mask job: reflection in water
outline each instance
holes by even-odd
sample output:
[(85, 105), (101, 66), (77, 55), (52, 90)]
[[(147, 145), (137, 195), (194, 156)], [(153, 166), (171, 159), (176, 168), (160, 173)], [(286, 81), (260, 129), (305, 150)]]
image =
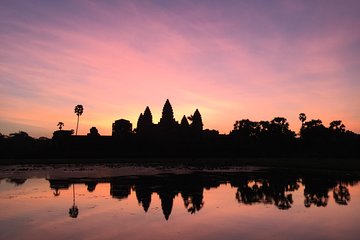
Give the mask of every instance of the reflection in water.
[(72, 218), (77, 218), (77, 217), (79, 213), (78, 207), (76, 206), (75, 197), (75, 184), (71, 185), (73, 186), (73, 204), (71, 208), (69, 210), (69, 216)]
[(55, 189), (53, 193), (54, 196), (56, 197), (60, 196), (60, 192), (59, 189)]
[[(357, 184), (360, 178), (354, 173), (347, 174), (322, 172), (296, 172), (273, 170), (247, 172), (221, 171), (194, 171), (183, 174), (170, 174), (167, 170), (155, 175), (135, 175), (119, 176), (115, 173), (96, 178), (90, 172), (76, 172), (67, 166), (67, 171), (46, 172), (47, 179), (31, 178), (31, 173), (26, 173), (26, 177), (2, 171), (3, 176), (9, 174), (0, 181), (0, 239), (38, 239), (51, 235), (53, 240), (60, 239), (70, 239), (76, 236), (80, 239), (118, 239), (129, 235), (133, 239), (151, 238), (156, 239), (236, 239), (240, 236), (245, 239), (303, 239), (309, 236), (313, 239), (357, 239), (360, 233), (358, 226), (360, 219), (360, 188)], [(10, 180), (9, 176), (18, 176)], [(81, 215), (79, 210), (81, 204)]]
[(93, 192), (95, 190), (97, 183), (96, 181), (90, 181), (86, 183), (88, 192)]
[(328, 192), (333, 188), (336, 186), (336, 182), (334, 182), (328, 179), (304, 178), (306, 179), (303, 179), (303, 183), (305, 187), (304, 192), (304, 204), (306, 207), (310, 207), (312, 205), (319, 207), (325, 207), (327, 206), (329, 197)]
[(5, 180), (10, 183), (13, 183), (17, 186), (21, 185), (25, 183), (27, 179), (19, 178), (21, 179), (17, 178), (13, 178)]
[(299, 190), (300, 186), (303, 185), (304, 206), (308, 208), (312, 206), (321, 207), (326, 207), (329, 200), (329, 192), (332, 191), (334, 200), (338, 205), (347, 205), (350, 200), (350, 193), (347, 187), (350, 184), (357, 184), (358, 178), (342, 178), (338, 176), (305, 175), (283, 174), (267, 172), (247, 174), (245, 173), (207, 173), (199, 172), (191, 174), (170, 174), (164, 175), (120, 177), (91, 179), (49, 179), (51, 189), (54, 189), (54, 195), (58, 196), (60, 189), (68, 189), (71, 184), (73, 185), (73, 205), (68, 214), (75, 219), (78, 215), (79, 211), (75, 203), (75, 183), (82, 183), (86, 185), (88, 192), (93, 192), (99, 182), (110, 182), (110, 194), (114, 199), (122, 200), (127, 198), (134, 191), (139, 205), (143, 208), (144, 212), (148, 212), (151, 202), (152, 194), (155, 193), (160, 197), (162, 211), (166, 221), (170, 217), (173, 207), (175, 197), (180, 193), (185, 209), (191, 214), (198, 212), (204, 207), (205, 200), (203, 195), (204, 189), (216, 188), (224, 183), (230, 183), (232, 187), (236, 187), (235, 198), (238, 203), (246, 205), (259, 204), (272, 205), (281, 210), (287, 210), (291, 208), (294, 202), (293, 193)]
[(299, 188), (298, 179), (294, 178), (277, 178), (271, 177), (267, 179), (258, 179), (254, 180), (250, 179), (242, 179), (242, 182), (237, 183), (239, 184), (238, 189), (236, 193), (236, 198), (239, 203), (248, 204), (258, 203), (269, 204), (273, 204), (279, 209), (285, 210), (291, 208), (291, 204), (293, 203), (292, 194), (287, 192), (293, 192)]
[(137, 182), (136, 184), (135, 182), (134, 190), (136, 193), (136, 197), (138, 201), (139, 204), (142, 205), (143, 208), (145, 212), (147, 212), (150, 206), (151, 200), (152, 191), (150, 187), (144, 182)]
[(340, 182), (338, 186), (334, 188), (333, 192), (333, 196), (336, 203), (342, 205), (347, 205), (350, 200), (350, 194), (348, 188), (341, 183)]
[(60, 196), (60, 190), (63, 189), (68, 189), (71, 183), (68, 182), (70, 181), (64, 180), (56, 180), (54, 179), (49, 181), (50, 183), (50, 188), (54, 190), (53, 193), (53, 194), (55, 197)]

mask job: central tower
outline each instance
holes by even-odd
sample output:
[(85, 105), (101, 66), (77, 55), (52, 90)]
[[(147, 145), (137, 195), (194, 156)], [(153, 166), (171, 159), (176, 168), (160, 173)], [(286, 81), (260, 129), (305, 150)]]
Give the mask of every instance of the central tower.
[(174, 118), (174, 115), (172, 107), (168, 99), (167, 99), (164, 105), (162, 112), (162, 116), (160, 120), (159, 125), (161, 128), (165, 128), (166, 129), (175, 127), (177, 124), (177, 123)]

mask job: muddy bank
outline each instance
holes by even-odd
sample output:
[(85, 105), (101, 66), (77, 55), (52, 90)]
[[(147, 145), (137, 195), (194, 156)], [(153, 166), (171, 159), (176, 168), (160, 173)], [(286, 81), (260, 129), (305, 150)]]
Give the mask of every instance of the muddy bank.
[(90, 164), (94, 165), (99, 164), (109, 164), (114, 165), (119, 164), (123, 166), (150, 167), (157, 167), (175, 168), (180, 169), (184, 167), (187, 168), (195, 167), (200, 169), (226, 167), (245, 167), (249, 166), (266, 167), (305, 169), (319, 169), (342, 170), (352, 171), (355, 170), (360, 170), (360, 159), (356, 158), (109, 158), (67, 158), (55, 159), (47, 158), (31, 159), (27, 158), (21, 159), (1, 159), (0, 164), (4, 166), (9, 165), (27, 164), (34, 165), (39, 165), (68, 164)]

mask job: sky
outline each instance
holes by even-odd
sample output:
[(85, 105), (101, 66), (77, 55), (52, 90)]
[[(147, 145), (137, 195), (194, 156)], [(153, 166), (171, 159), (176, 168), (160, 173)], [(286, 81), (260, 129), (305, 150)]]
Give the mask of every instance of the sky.
[(249, 119), (254, 121), (269, 120), (279, 116), (287, 118), (291, 129), (298, 132), (300, 127), (299, 113), (304, 112), (308, 119), (321, 119), (326, 127), (333, 120), (342, 120), (348, 129), (360, 134), (360, 1), (342, 0), (273, 0), (175, 1), (159, 0), (149, 1), (43, 0), (1, 0), (0, 5), (0, 131), (3, 135), (24, 130), (34, 137), (51, 137), (60, 121), (65, 123), (64, 129), (75, 129), (77, 117), (73, 108), (78, 104), (84, 105), (84, 112), (80, 119), (79, 134), (86, 134), (93, 125), (98, 128), (100, 135), (110, 135), (112, 123), (121, 118), (130, 120), (135, 128), (139, 114), (149, 105), (155, 123), (159, 122), (163, 105), (168, 98), (171, 102), (176, 120), (180, 121), (183, 115), (189, 116), (198, 108), (202, 116), (205, 128), (218, 130), (222, 133), (230, 133), (236, 120)]

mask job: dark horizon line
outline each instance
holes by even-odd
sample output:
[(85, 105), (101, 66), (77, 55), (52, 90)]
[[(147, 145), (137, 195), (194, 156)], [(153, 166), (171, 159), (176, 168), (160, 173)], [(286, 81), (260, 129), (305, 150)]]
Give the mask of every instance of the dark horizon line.
[[(181, 121), (176, 121), (174, 117), (173, 110), (170, 102), (168, 98), (167, 98), (164, 105), (162, 116), (158, 123), (153, 123), (151, 111), (149, 106), (146, 106), (144, 113), (140, 114), (136, 128), (132, 129), (132, 123), (128, 120), (123, 118), (116, 120), (112, 125), (113, 129), (111, 135), (100, 135), (106, 137), (114, 136), (114, 124), (119, 121), (127, 121), (131, 128), (130, 133), (136, 134), (139, 127), (139, 121), (141, 121), (141, 117), (147, 115), (148, 125), (152, 125), (155, 128), (161, 124), (164, 117), (164, 109), (171, 115), (164, 118), (168, 118), (166, 122), (172, 121), (172, 124), (181, 125), (184, 120), (190, 125), (187, 120), (190, 120), (194, 115), (187, 116), (184, 114)], [(249, 119), (236, 120), (234, 126), (233, 130), (228, 133), (221, 133), (216, 129), (203, 129), (203, 125), (200, 112), (197, 107), (194, 114), (198, 114), (200, 119), (201, 131), (211, 131), (215, 132), (220, 135), (231, 135), (235, 130), (235, 124), (242, 121), (246, 121), (251, 124), (262, 124), (270, 123), (276, 119), (282, 119), (286, 125), (286, 128), (290, 131), (297, 137), (301, 137), (301, 132), (307, 122), (316, 121), (320, 125), (326, 128), (322, 123), (322, 120), (318, 119), (313, 119), (306, 122), (306, 116), (303, 112), (299, 114), (299, 119), (302, 123), (299, 132), (292, 131), (289, 127), (290, 126), (285, 117), (274, 117), (271, 121), (265, 120), (256, 121), (252, 121)], [(359, 135), (359, 133), (356, 133), (350, 130), (346, 130), (344, 125), (341, 120), (333, 120), (329, 125), (328, 129), (330, 129), (335, 121), (339, 124), (334, 127), (342, 128), (341, 130), (355, 134)], [(75, 108), (75, 114), (79, 117), (83, 112), (83, 106), (78, 104)], [(58, 122), (57, 126), (62, 125), (59, 129), (61, 131), (76, 131), (72, 129), (62, 130), (63, 122)], [(0, 137), (10, 136), (17, 133), (15, 132), (8, 135), (4, 135), (0, 133)], [(76, 109), (80, 106), (82, 109), (81, 113), (77, 113)], [(89, 130), (94, 129), (99, 135), (97, 128), (94, 126)], [(301, 120), (301, 115), (305, 116), (305, 120)], [(18, 134), (23, 132), (28, 133), (19, 129)], [(43, 136), (42, 136), (38, 138), (48, 138)], [(85, 135), (79, 135), (82, 136), (87, 136)], [(166, 107), (170, 109), (165, 109)], [(56, 130), (53, 134), (55, 134)]]

